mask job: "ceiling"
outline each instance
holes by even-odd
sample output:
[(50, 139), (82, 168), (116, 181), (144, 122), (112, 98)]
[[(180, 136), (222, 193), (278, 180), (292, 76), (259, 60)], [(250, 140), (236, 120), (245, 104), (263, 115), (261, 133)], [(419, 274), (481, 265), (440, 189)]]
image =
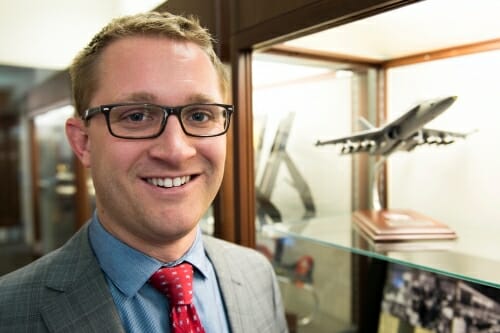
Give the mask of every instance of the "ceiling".
[[(6, 100), (18, 98), (34, 84), (42, 81), (55, 71), (67, 68), (72, 58), (110, 18), (124, 14), (153, 9), (165, 1), (155, 0), (43, 0), (0, 0), (0, 115), (5, 111)], [(385, 60), (447, 47), (500, 38), (500, 0), (426, 0), (391, 11), (288, 42), (287, 45), (381, 60)]]
[(152, 9), (166, 1), (162, 0), (46, 0), (0, 0), (0, 116), (14, 111), (11, 106), (29, 89), (34, 85), (43, 81), (57, 71), (67, 68), (72, 59), (80, 49), (84, 47), (98, 30), (113, 17)]
[(500, 38), (500, 0), (426, 0), (351, 23), (287, 42), (286, 45), (347, 55), (379, 61), (387, 60), (455, 46), (464, 45)]
[(94, 34), (113, 17), (126, 14), (152, 9), (164, 1), (152, 0), (48, 0), (41, 1), (36, 0), (0, 0), (0, 43), (1, 47), (0, 58), (0, 64), (5, 65), (51, 69), (65, 69), (78, 50), (88, 43)]

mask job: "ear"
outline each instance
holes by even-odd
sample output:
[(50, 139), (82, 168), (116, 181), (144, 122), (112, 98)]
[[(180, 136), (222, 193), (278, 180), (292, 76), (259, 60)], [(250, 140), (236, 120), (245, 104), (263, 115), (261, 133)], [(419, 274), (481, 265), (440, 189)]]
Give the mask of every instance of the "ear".
[(65, 125), (66, 135), (68, 139), (70, 145), (73, 151), (85, 167), (89, 168), (91, 163), (90, 152), (90, 147), (88, 133), (88, 129), (83, 120), (73, 117), (67, 120)]

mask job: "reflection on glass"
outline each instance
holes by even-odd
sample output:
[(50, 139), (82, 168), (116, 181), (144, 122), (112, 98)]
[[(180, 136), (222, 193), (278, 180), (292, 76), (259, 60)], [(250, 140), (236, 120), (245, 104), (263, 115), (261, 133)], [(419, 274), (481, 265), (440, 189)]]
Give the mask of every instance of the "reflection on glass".
[(203, 234), (212, 235), (213, 237), (214, 233), (215, 223), (213, 209), (213, 205), (211, 205), (201, 219), (199, 223)]
[[(500, 175), (498, 168), (500, 164), (500, 156), (497, 152), (500, 139), (498, 104), (498, 88), (500, 84), (500, 76), (492, 73), (491, 68), (500, 69), (500, 49), (392, 68), (388, 70), (387, 100), (388, 116), (394, 119), (404, 107), (416, 100), (421, 100), (430, 96), (445, 96), (450, 93), (457, 95), (457, 99), (450, 109), (429, 123), (428, 127), (472, 134), (464, 140), (458, 140), (450, 146), (430, 145), (417, 149), (410, 154), (395, 154), (389, 161), (387, 189), (390, 207), (415, 209), (448, 225), (456, 231), (460, 239), (460, 251), (497, 260), (500, 248), (496, 237), (489, 237), (497, 234), (499, 229), (500, 212), (498, 206)], [(446, 202), (441, 200), (445, 196)]]
[(38, 165), (39, 216), (42, 244), (42, 252), (45, 253), (60, 246), (76, 231), (75, 214), (76, 209), (74, 196), (76, 192), (75, 175), (72, 152), (65, 135), (64, 126), (66, 119), (73, 115), (73, 107), (68, 105), (48, 112), (34, 118), (37, 147), (36, 147), (39, 158)]
[[(328, 219), (333, 226), (337, 225), (333, 216), (350, 216), (355, 198), (353, 187), (353, 159), (348, 156), (340, 156), (334, 149), (315, 146), (318, 140), (349, 134), (353, 128), (352, 119), (366, 106), (358, 100), (366, 100), (368, 68), (361, 68), (346, 63), (317, 61), (295, 57), (287, 57), (261, 53), (254, 55), (252, 72), (253, 86), (254, 145), (255, 149), (257, 249), (269, 258), (277, 273), (291, 327), (296, 327), (296, 332), (348, 332), (356, 326), (352, 320), (353, 286), (351, 282), (352, 265), (350, 253), (331, 249), (312, 239), (301, 239), (286, 231), (307, 229), (315, 221)], [(333, 277), (331, 267), (336, 267)]]
[(408, 332), (432, 332), (443, 333), (448, 332), (497, 332), (500, 326), (500, 319), (498, 315), (500, 308), (499, 298), (500, 293), (498, 289), (417, 269), (391, 263), (387, 268), (385, 286), (382, 298), (379, 326), (378, 332), (392, 332), (391, 327), (406, 327)]
[(350, 133), (351, 127), (353, 77), (345, 68), (338, 70), (338, 64), (313, 62), (309, 60), (265, 54), (255, 54), (253, 62), (253, 102), (256, 173), (257, 213), (259, 226), (270, 223), (296, 221), (321, 216), (326, 216), (351, 210), (351, 159), (339, 156), (330, 149), (323, 149), (314, 145), (319, 138), (327, 138), (339, 133)]

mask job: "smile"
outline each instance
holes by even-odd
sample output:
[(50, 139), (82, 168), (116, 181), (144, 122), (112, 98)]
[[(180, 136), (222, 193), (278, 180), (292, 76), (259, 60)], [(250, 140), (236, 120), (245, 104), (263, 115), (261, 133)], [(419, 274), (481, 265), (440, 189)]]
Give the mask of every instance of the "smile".
[(167, 178), (169, 177), (163, 178), (148, 178), (147, 181), (149, 183), (156, 186), (163, 187), (167, 188), (176, 187), (183, 185), (190, 181), (191, 177), (192, 176), (181, 176), (183, 177)]

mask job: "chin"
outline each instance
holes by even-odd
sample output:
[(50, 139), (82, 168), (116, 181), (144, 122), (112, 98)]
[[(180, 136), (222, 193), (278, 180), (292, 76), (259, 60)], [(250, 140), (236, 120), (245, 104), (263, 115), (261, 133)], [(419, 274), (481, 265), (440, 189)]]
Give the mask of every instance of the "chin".
[(188, 218), (180, 218), (182, 219), (170, 217), (170, 218), (167, 217), (160, 220), (156, 228), (158, 233), (163, 235), (182, 234), (186, 234), (193, 230), (198, 224), (199, 219), (192, 218), (186, 219)]

